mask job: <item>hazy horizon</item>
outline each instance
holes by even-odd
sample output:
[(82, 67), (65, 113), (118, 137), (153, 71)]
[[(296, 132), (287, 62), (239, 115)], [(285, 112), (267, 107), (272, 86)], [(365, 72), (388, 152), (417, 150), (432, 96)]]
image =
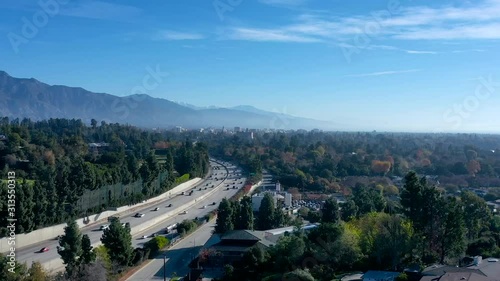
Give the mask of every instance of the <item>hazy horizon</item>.
[(42, 7), (36, 2), (24, 0), (0, 4), (0, 31), (5, 35), (0, 42), (0, 68), (15, 77), (32, 77), (45, 83), (81, 87), (93, 92), (125, 96), (132, 94), (151, 72), (160, 73), (156, 83), (150, 84), (145, 93), (151, 96), (202, 107), (212, 106), (225, 107), (248, 105), (268, 111), (333, 122), (354, 131), (500, 133), (497, 121), (500, 98), (497, 94), (500, 85), (498, 72), (500, 28), (500, 0), (486, 0), (473, 3), (466, 1), (391, 1), (342, 1), (283, 0), (235, 1), (232, 7), (224, 1), (198, 3), (193, 0), (166, 3), (158, 1), (138, 4), (131, 1), (75, 1), (65, 4), (61, 0), (56, 8)]

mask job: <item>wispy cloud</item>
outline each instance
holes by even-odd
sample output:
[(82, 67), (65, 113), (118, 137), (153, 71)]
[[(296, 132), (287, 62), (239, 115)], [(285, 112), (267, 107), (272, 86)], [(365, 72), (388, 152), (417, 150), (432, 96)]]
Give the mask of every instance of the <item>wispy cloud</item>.
[(305, 43), (320, 42), (322, 39), (312, 37), (288, 33), (282, 30), (265, 29), (245, 28), (231, 28), (224, 36), (225, 39), (236, 40), (240, 40), (268, 42), (294, 42)]
[(159, 32), (152, 38), (155, 40), (165, 40), (169, 41), (186, 40), (200, 40), (205, 38), (205, 36), (201, 34), (197, 33), (186, 32), (182, 32), (170, 30), (163, 30)]
[[(474, 2), (463, 2), (461, 6), (442, 5), (433, 7), (423, 6), (402, 6), (399, 12), (395, 14), (387, 15), (387, 10), (373, 11), (363, 14), (344, 17), (322, 13), (302, 14), (289, 23), (265, 29), (257, 29), (250, 27), (239, 28), (239, 36), (233, 36), (239, 39), (244, 39), (259, 41), (275, 41), (277, 37), (282, 38), (289, 38), (282, 41), (297, 42), (340, 42), (351, 39), (356, 36), (369, 33), (369, 29), (373, 30), (375, 25), (378, 32), (367, 36), (387, 39), (408, 40), (452, 40), (500, 39), (500, 0), (485, 0)], [(259, 0), (268, 4), (286, 4), (290, 5), (304, 3), (299, 0)], [(410, 54), (436, 54), (432, 51), (406, 50)], [(265, 33), (271, 36), (258, 36)], [(378, 14), (386, 16), (373, 16)], [(255, 37), (263, 39), (255, 40)]]
[(406, 50), (405, 49), (406, 53), (411, 54), (438, 54), (438, 52), (434, 51), (426, 51), (410, 50)]
[(306, 4), (309, 1), (305, 0), (260, 0), (258, 1), (264, 4), (278, 6), (298, 6)]
[(67, 5), (61, 6), (60, 13), (61, 15), (75, 17), (94, 19), (104, 20), (123, 21), (128, 22), (136, 20), (141, 15), (143, 11), (137, 7), (120, 4), (111, 3), (99, 1), (84, 1), (77, 3), (68, 3)]
[(409, 69), (411, 70), (406, 70), (388, 71), (384, 71), (368, 73), (360, 74), (346, 75), (342, 77), (364, 77), (379, 76), (390, 75), (406, 73), (410, 73), (422, 71), (419, 69)]

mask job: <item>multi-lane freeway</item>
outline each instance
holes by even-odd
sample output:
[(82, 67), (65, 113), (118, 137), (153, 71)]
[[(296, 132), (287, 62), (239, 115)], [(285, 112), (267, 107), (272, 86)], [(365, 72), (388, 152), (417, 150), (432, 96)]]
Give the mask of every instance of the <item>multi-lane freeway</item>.
[(166, 260), (166, 265), (164, 270), (164, 261), (161, 255), (154, 259), (127, 279), (127, 281), (138, 281), (163, 280), (164, 273), (168, 280), (175, 274), (177, 276), (185, 276), (189, 272), (188, 265), (191, 260), (198, 255), (199, 251), (212, 235), (211, 233), (214, 227), (214, 223), (207, 223), (201, 227), (195, 232), (178, 243), (165, 252)]
[[(136, 211), (145, 216), (141, 217), (134, 217), (134, 214), (120, 217), (121, 223), (129, 223), (132, 229), (136, 228), (148, 220), (156, 218), (182, 206), (186, 206), (187, 214), (176, 214), (166, 221), (149, 229), (140, 232), (133, 236), (133, 242), (134, 246), (139, 246), (148, 239), (136, 239), (144, 235), (150, 235), (156, 232), (162, 231), (167, 225), (190, 218), (200, 217), (217, 207), (218, 203), (222, 198), (232, 196), (237, 190), (243, 186), (245, 179), (241, 178), (241, 173), (237, 168), (226, 163), (220, 164), (215, 162), (211, 162), (211, 170), (207, 178), (192, 188), (193, 193), (190, 196), (190, 191), (186, 191), (185, 194), (178, 194), (169, 199), (145, 207)], [(60, 270), (62, 267), (62, 262), (59, 255), (56, 250), (59, 242), (55, 239), (46, 241), (24, 248), (18, 249), (17, 256), (19, 262), (25, 262), (29, 265), (34, 261), (38, 261), (53, 270)], [(87, 234), (93, 243), (98, 243), (102, 235), (101, 226), (106, 223), (101, 223), (86, 227), (81, 229), (82, 234)], [(197, 202), (192, 206), (188, 207), (193, 200), (209, 193), (210, 192), (214, 193), (204, 199)], [(44, 247), (48, 247), (50, 251), (39, 253), (40, 249)], [(211, 205), (214, 201), (217, 205)]]

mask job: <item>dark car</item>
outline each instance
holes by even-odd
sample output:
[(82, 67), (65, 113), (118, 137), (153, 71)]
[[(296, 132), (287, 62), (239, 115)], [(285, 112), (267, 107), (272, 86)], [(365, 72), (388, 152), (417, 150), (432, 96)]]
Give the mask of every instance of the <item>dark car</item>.
[(49, 248), (47, 247), (42, 247), (44, 248), (40, 249), (39, 253), (40, 251), (40, 253), (44, 252), (48, 252), (49, 250)]
[(172, 204), (170, 204), (166, 207), (172, 207)]

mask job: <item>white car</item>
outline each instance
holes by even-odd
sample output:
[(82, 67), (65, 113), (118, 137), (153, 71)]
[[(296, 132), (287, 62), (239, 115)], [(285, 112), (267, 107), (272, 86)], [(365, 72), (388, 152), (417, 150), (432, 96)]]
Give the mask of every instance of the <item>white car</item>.
[(135, 217), (139, 218), (144, 217), (144, 214), (138, 213), (137, 214), (136, 212)]
[(185, 211), (181, 214), (185, 214), (183, 215), (188, 214), (188, 212), (187, 210)]
[(205, 204), (202, 208), (202, 209), (206, 209), (207, 207)]
[(145, 239), (149, 238), (148, 237), (147, 235), (144, 235), (140, 238)]
[(100, 230), (104, 230), (109, 228), (109, 225), (105, 224), (106, 225), (102, 225), (100, 228)]

